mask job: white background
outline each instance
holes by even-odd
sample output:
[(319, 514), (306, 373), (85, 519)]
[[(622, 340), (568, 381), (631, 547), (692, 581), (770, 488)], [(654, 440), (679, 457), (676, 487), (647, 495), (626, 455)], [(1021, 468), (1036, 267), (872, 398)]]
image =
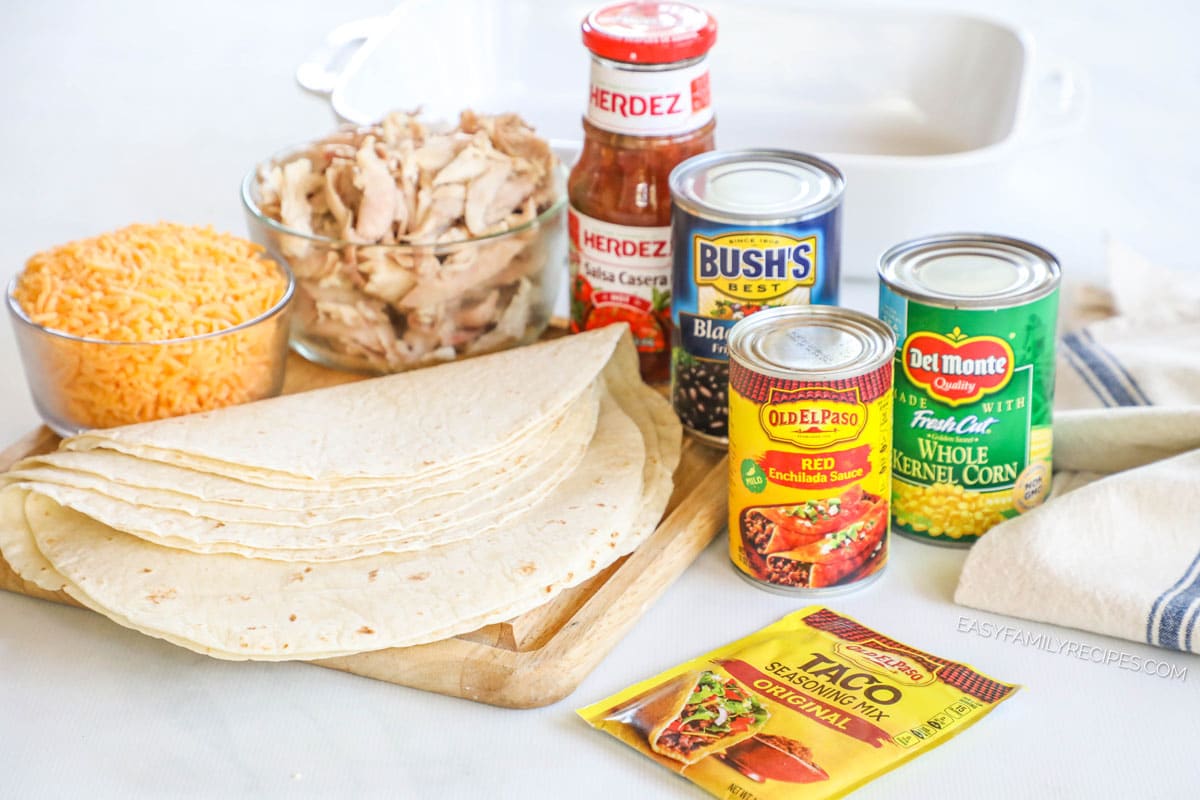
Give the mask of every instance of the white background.
[[(92, 614), (0, 593), (0, 796), (342, 796), (532, 798), (702, 796), (688, 784), (579, 722), (571, 709), (761, 627), (802, 604), (749, 588), (734, 575), (718, 540), (648, 613), (569, 700), (536, 712), (495, 709), (302, 665), (231, 664), (209, 660), (124, 630)], [(0, 276), (6, 281), (35, 250), (137, 221), (173, 220), (244, 232), (235, 186), (250, 165), (279, 146), (326, 132), (333, 120), (327, 106), (294, 88), (292, 70), (334, 24), (389, 10), (389, 2), (241, 3), (221, 0), (201, 4), (42, 2), (8, 6), (0, 30), (3, 124), (0, 128)], [(961, 633), (959, 616), (996, 620), (950, 603), (963, 553), (896, 541), (891, 570), (871, 589), (830, 604), (895, 637), (1026, 686), (1016, 697), (962, 736), (860, 791), (861, 797), (1180, 797), (1200, 787), (1200, 658), (1014, 620), (1026, 630), (1165, 660), (1190, 672), (1186, 681), (1170, 681)], [(1090, 73), (1094, 97), (1089, 128), (1077, 138), (1028, 148), (1015, 168), (1042, 212), (1032, 230), (1007, 230), (1071, 255), (1068, 276), (1101, 275), (1104, 236), (1118, 237), (1169, 266), (1200, 269), (1194, 238), (1200, 181), (1200, 51), (1194, 39), (1200, 16), (1193, 4), (952, 0), (940, 5), (984, 11), (1030, 30), (1043, 48), (1075, 60)], [(0, 441), (9, 442), (36, 425), (10, 329), (0, 324)], [(962, 199), (975, 218), (1010, 219), (1015, 213), (977, 197)], [(852, 304), (873, 308), (871, 287), (848, 286)]]

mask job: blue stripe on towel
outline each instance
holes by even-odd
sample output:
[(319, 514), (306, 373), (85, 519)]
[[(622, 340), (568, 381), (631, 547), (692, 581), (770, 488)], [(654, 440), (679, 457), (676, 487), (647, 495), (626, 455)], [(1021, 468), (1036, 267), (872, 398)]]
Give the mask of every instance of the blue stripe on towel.
[(1064, 353), (1065, 358), (1069, 364), (1086, 384), (1096, 397), (1107, 407), (1111, 407), (1113, 404), (1111, 400), (1104, 392), (1101, 387), (1097, 385), (1093, 378), (1074, 353), (1068, 349)]
[[(1200, 563), (1200, 552), (1196, 556), (1180, 578), (1157, 598), (1153, 604), (1147, 619), (1146, 640), (1149, 644), (1180, 649), (1186, 649), (1179, 645), (1179, 631), (1186, 611), (1193, 601), (1200, 600), (1200, 574), (1196, 571)], [(1161, 606), (1162, 611), (1161, 618), (1158, 612)], [(1155, 635), (1156, 626), (1158, 635)]]
[(1152, 401), (1147, 396), (1133, 376), (1113, 354), (1097, 341), (1089, 330), (1085, 329), (1081, 332), (1093, 349), (1107, 359), (1110, 364), (1123, 375), (1128, 385), (1143, 405), (1152, 405)]
[(1184, 649), (1191, 652), (1195, 652), (1192, 647), (1192, 634), (1197, 621), (1198, 616), (1200, 616), (1200, 604), (1197, 604), (1189, 616), (1189, 620), (1186, 628), (1186, 632), (1184, 644)]
[(1063, 341), (1068, 348), (1075, 353), (1111, 396), (1118, 406), (1133, 406), (1141, 404), (1130, 392), (1123, 383), (1119, 375), (1111, 369), (1097, 353), (1093, 352), (1084, 340), (1080, 338), (1078, 334), (1071, 333), (1064, 336)]

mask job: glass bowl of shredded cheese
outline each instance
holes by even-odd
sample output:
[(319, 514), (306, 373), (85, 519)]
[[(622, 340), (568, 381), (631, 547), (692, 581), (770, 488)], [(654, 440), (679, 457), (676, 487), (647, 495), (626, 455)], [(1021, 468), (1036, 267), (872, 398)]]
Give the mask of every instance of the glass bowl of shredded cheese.
[(282, 390), (294, 280), (287, 266), (265, 257), (261, 246), (208, 228), (162, 223), (134, 226), (56, 247), (33, 256), (8, 286), (7, 303), (34, 403), (46, 423), (60, 435), (193, 413), (277, 395)]

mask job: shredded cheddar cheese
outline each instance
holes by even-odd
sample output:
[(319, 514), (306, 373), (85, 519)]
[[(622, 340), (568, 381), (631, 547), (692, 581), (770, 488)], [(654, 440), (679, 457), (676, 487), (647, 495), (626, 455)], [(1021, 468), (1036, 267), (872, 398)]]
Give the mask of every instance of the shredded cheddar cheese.
[(255, 319), (275, 306), (286, 292), (287, 280), (256, 244), (208, 228), (163, 223), (134, 226), (39, 253), (29, 260), (14, 289), (14, 298), (31, 321), (49, 330), (96, 341), (91, 342), (31, 333), (24, 335), (37, 354), (31, 361), (31, 382), (40, 405), (67, 427), (105, 427), (200, 411), (263, 397), (278, 389), (280, 374), (279, 353), (287, 333), (284, 315), (241, 330), (202, 339)]

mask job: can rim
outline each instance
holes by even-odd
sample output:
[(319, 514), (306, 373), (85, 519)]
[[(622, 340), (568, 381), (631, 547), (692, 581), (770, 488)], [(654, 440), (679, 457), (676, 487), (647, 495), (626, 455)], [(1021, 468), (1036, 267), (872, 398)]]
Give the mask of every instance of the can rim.
[[(857, 310), (838, 306), (812, 305), (790, 305), (765, 309), (738, 321), (730, 330), (727, 347), (730, 361), (736, 360), (739, 364), (765, 376), (787, 380), (831, 381), (867, 375), (893, 362), (897, 346), (895, 332), (878, 318)], [(815, 319), (828, 323), (824, 326), (873, 340), (876, 347), (866, 351), (862, 361), (826, 369), (788, 367), (756, 357), (746, 340), (777, 320), (799, 318)]]
[[(792, 150), (768, 148), (748, 148), (736, 150), (715, 150), (695, 155), (681, 162), (671, 172), (668, 180), (672, 201), (680, 208), (708, 220), (763, 225), (795, 223), (818, 217), (840, 206), (847, 180), (841, 170), (831, 163), (814, 155)], [(686, 191), (683, 183), (698, 170), (744, 161), (780, 162), (805, 165), (830, 177), (832, 186), (827, 194), (789, 214), (769, 216), (731, 211), (704, 201)]]
[(890, 540), (891, 530), (884, 533), (887, 540), (883, 553), (883, 564), (869, 575), (860, 579), (827, 587), (793, 587), (759, 578), (749, 573), (731, 557), (730, 563), (736, 573), (743, 579), (759, 589), (779, 596), (825, 598), (848, 594), (867, 587), (880, 579), (887, 570), (891, 544)]
[[(930, 235), (905, 241), (889, 248), (879, 258), (877, 273), (882, 285), (898, 295), (932, 306), (951, 309), (992, 309), (1018, 307), (1053, 294), (1061, 282), (1062, 273), (1060, 263), (1051, 252), (1024, 239), (996, 234), (969, 232), (959, 232)], [(969, 245), (985, 248), (991, 247), (998, 250), (1000, 246), (1020, 250), (1034, 257), (1046, 267), (1046, 277), (1032, 286), (1010, 294), (1001, 293), (981, 296), (928, 292), (905, 280), (896, 270), (906, 257), (925, 250), (954, 245)]]

